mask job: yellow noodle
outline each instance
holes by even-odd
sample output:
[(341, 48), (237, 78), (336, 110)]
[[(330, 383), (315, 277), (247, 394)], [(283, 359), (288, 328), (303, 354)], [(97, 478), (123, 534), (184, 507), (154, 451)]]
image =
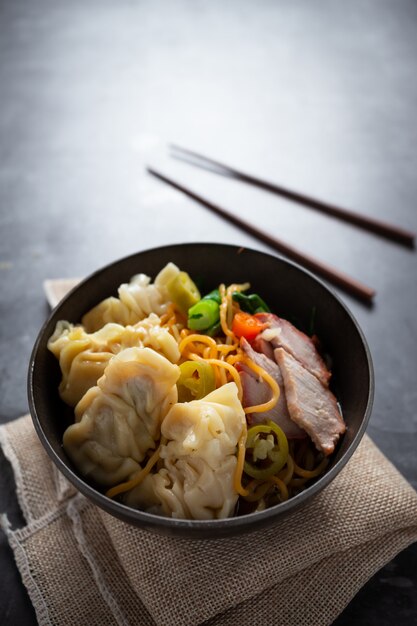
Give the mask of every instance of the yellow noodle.
[(226, 344), (237, 344), (239, 341), (231, 329), (234, 313), (239, 308), (233, 304), (232, 296), (233, 292), (240, 291), (248, 289), (251, 284), (247, 283), (244, 284), (232, 284), (226, 289), (224, 285), (220, 285), (219, 290), (222, 302), (220, 306), (220, 320), (222, 329), (226, 337)]
[(227, 384), (227, 377), (225, 369), (223, 367), (219, 367), (221, 368), (218, 368), (220, 384), (220, 386)]
[(210, 358), (210, 356), (215, 356), (211, 354), (212, 348), (209, 346), (205, 347), (202, 352), (203, 354), (203, 358), (206, 359)]
[(173, 304), (174, 303), (170, 303), (167, 308), (165, 313), (160, 317), (160, 320), (161, 326), (166, 325), (170, 325), (174, 323), (176, 323), (176, 317), (175, 308)]
[(217, 388), (221, 387), (224, 383), (224, 370), (223, 370), (218, 367), (213, 367), (213, 368), (215, 375), (215, 380), (216, 388)]
[(250, 282), (245, 282), (247, 283), (239, 283), (241, 284), (234, 283), (228, 286), (227, 291), (227, 295), (230, 295), (231, 298), (234, 292), (236, 292), (247, 291), (250, 287)]
[(233, 485), (235, 490), (239, 495), (243, 496), (247, 496), (250, 492), (242, 486), (242, 477), (244, 464), (245, 460), (246, 446), (247, 431), (246, 422), (245, 422), (243, 430), (238, 442), (238, 446), (237, 463), (233, 479)]
[[(182, 360), (208, 360), (205, 356), (205, 351), (207, 347), (203, 344), (196, 345), (194, 342), (190, 342), (185, 348), (182, 352)], [(209, 350), (213, 349), (209, 345)]]
[(260, 484), (260, 481), (258, 479), (254, 478), (248, 482), (246, 486), (246, 490), (250, 493), (254, 491), (255, 491), (256, 487)]
[(245, 413), (263, 412), (267, 411), (271, 409), (277, 404), (280, 394), (280, 390), (279, 386), (275, 380), (261, 367), (246, 357), (244, 359), (244, 363), (259, 375), (271, 388), (272, 396), (270, 400), (262, 404), (248, 407), (244, 408)]
[(227, 362), (232, 365), (233, 365), (237, 362), (242, 362), (243, 358), (243, 354), (241, 350), (236, 354), (226, 356), (226, 362)]
[(179, 311), (174, 303), (170, 303), (167, 308), (166, 312), (161, 316), (161, 327), (166, 327), (179, 343), (181, 329), (185, 328), (184, 327), (185, 319), (182, 313)]
[(226, 289), (224, 284), (219, 286), (219, 292), (221, 297), (220, 312), (220, 322), (222, 330), (226, 337), (226, 344), (234, 343), (236, 338), (234, 334), (229, 327), (227, 323), (227, 316), (228, 304), (226, 294)]
[(170, 326), (170, 330), (171, 330), (174, 337), (179, 344), (180, 338), (180, 332), (177, 324), (172, 324), (174, 325)]
[(226, 290), (226, 296), (225, 294), (226, 302), (226, 322), (229, 329), (231, 329), (233, 318), (232, 296), (231, 286), (229, 286)]
[(283, 480), (282, 480), (277, 476), (272, 476), (268, 478), (268, 481), (279, 487), (281, 498), (283, 501), (288, 499), (289, 495), (288, 491), (287, 486)]
[(237, 341), (236, 343), (230, 344), (217, 343), (217, 348), (218, 352), (222, 353), (222, 355), (227, 355), (231, 352), (234, 351), (239, 350), (238, 345)]
[(272, 476), (264, 481), (259, 481), (255, 479), (251, 481), (246, 487), (246, 489), (249, 493), (244, 496), (246, 501), (251, 502), (255, 502), (259, 500), (264, 497), (271, 488), (274, 485), (278, 487), (280, 492), (281, 500), (284, 501), (288, 499), (289, 495), (287, 487), (284, 481), (277, 476)]
[(294, 462), (292, 457), (289, 453), (286, 465), (283, 470), (282, 470), (276, 475), (287, 485), (288, 485), (293, 476), (294, 470)]
[(215, 350), (217, 356), (217, 346), (216, 342), (213, 338), (206, 335), (202, 335), (195, 333), (186, 336), (182, 338), (179, 344), (179, 350), (182, 355), (186, 346), (190, 343), (197, 342), (205, 344), (211, 347)]
[(133, 478), (127, 481), (113, 487), (106, 492), (106, 497), (112, 498), (118, 494), (123, 493), (132, 489), (141, 483), (144, 479), (150, 472), (152, 468), (157, 462), (159, 458), (161, 446), (160, 444), (159, 446), (152, 455), (149, 459), (144, 468), (141, 469), (137, 475)]
[(206, 359), (206, 362), (213, 365), (216, 365), (227, 370), (231, 375), (238, 388), (238, 395), (240, 402), (242, 399), (242, 387), (240, 377), (235, 367), (224, 361), (217, 359)]
[(294, 462), (294, 474), (307, 479), (316, 477), (321, 474), (328, 464), (328, 459), (324, 458), (314, 470), (310, 470), (304, 469), (300, 467)]
[[(246, 486), (249, 491), (248, 495), (244, 496), (246, 501), (251, 502), (255, 502), (263, 498), (271, 487), (271, 483), (265, 482), (252, 481)], [(252, 491), (252, 487), (256, 487), (253, 489)]]
[[(227, 309), (227, 323), (229, 328), (231, 328), (234, 316), (237, 311), (241, 308), (234, 302), (232, 297), (234, 292), (238, 292), (245, 291), (251, 286), (249, 282), (242, 284), (230, 284), (226, 291)], [(234, 338), (235, 342), (238, 343), (238, 340), (235, 335)]]
[(196, 353), (190, 352), (187, 350), (181, 355), (181, 359), (180, 362), (183, 362), (189, 360), (194, 360), (194, 358), (198, 360), (202, 360), (202, 356)]

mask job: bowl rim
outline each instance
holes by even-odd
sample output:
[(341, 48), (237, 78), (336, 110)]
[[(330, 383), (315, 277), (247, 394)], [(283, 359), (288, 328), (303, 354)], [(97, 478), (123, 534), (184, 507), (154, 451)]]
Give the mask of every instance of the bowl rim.
[[(270, 523), (272, 519), (294, 510), (324, 489), (336, 476), (352, 457), (367, 429), (373, 406), (375, 387), (374, 371), (371, 353), (365, 336), (354, 315), (335, 291), (309, 270), (279, 254), (274, 254), (246, 246), (234, 244), (210, 242), (188, 242), (169, 244), (143, 249), (110, 262), (88, 275), (69, 291), (50, 312), (39, 331), (30, 356), (27, 379), (27, 389), (30, 413), (35, 430), (46, 452), (55, 465), (77, 490), (102, 509), (130, 524), (157, 532), (176, 534), (194, 534), (202, 537), (204, 530), (206, 538), (254, 531)], [(316, 282), (334, 298), (351, 321), (363, 347), (369, 376), (369, 384), (365, 411), (360, 426), (340, 459), (324, 474), (304, 491), (283, 502), (261, 511), (256, 511), (239, 516), (210, 520), (193, 520), (166, 517), (130, 507), (120, 502), (110, 499), (93, 487), (82, 477), (73, 471), (56, 453), (43, 429), (37, 408), (34, 390), (34, 374), (37, 355), (46, 330), (50, 322), (60, 309), (81, 287), (106, 273), (119, 264), (125, 264), (142, 254), (196, 246), (204, 246), (227, 249), (237, 252), (242, 250), (270, 257), (294, 268)]]

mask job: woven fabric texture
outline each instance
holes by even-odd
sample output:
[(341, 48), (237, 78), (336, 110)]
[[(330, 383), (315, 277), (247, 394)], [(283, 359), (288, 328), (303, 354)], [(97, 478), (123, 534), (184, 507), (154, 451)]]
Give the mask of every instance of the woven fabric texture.
[(105, 624), (156, 626), (193, 626), (199, 624), (212, 626), (247, 625), (257, 623), (275, 625), (329, 625), (368, 579), (399, 552), (417, 539), (417, 494), (366, 435), (347, 465), (328, 487), (305, 506), (266, 529), (237, 537), (206, 540), (193, 540), (162, 536), (127, 525), (99, 509), (74, 490), (51, 464), (38, 439), (28, 415), (0, 428), (0, 443), (14, 470), (18, 498), (27, 523), (24, 528), (12, 530), (3, 517), (3, 524), (24, 582), (34, 605), (40, 625)]

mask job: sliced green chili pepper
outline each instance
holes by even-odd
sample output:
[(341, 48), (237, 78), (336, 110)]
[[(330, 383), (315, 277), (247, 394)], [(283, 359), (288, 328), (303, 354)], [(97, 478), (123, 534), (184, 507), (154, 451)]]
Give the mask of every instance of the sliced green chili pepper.
[(242, 311), (252, 314), (264, 312), (271, 312), (268, 306), (258, 294), (253, 294), (247, 295), (241, 292), (235, 291), (237, 292), (233, 292), (232, 297), (239, 305)]
[(202, 299), (188, 310), (188, 328), (192, 330), (205, 330), (216, 324), (220, 317), (220, 312), (219, 305), (215, 300), (209, 299)]
[(178, 402), (187, 402), (200, 399), (204, 397), (209, 393), (215, 389), (215, 375), (213, 369), (210, 364), (202, 361), (186, 361), (180, 365), (180, 376), (177, 382), (178, 398)]
[(169, 295), (172, 300), (185, 315), (190, 308), (199, 301), (201, 297), (197, 287), (188, 274), (187, 272), (181, 271), (166, 285)]
[(278, 425), (271, 421), (266, 424), (262, 424), (256, 425), (248, 429), (246, 445), (246, 459), (244, 465), (244, 470), (246, 474), (253, 478), (262, 480), (270, 477), (276, 474), (283, 468), (287, 461), (289, 452), (288, 441), (286, 435)]

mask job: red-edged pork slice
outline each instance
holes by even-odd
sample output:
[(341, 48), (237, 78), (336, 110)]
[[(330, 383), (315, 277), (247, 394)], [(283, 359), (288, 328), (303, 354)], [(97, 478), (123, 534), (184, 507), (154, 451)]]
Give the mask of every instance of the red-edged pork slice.
[(291, 419), (307, 432), (318, 450), (328, 455), (332, 453), (341, 434), (345, 433), (346, 427), (339, 410), (336, 399), (333, 393), (284, 349), (279, 348), (275, 350), (275, 355), (283, 377), (288, 409)]
[(256, 315), (262, 322), (268, 324), (268, 328), (261, 332), (256, 339), (254, 343), (254, 348), (259, 351), (268, 354), (268, 347), (262, 342), (269, 342), (273, 349), (279, 348), (283, 348), (296, 359), (308, 370), (318, 378), (324, 385), (328, 385), (331, 375), (311, 338), (294, 326), (287, 320), (280, 318), (273, 314), (265, 313)]
[(263, 354), (270, 359), (275, 361), (274, 350), (275, 349), (270, 341), (268, 341), (262, 338), (262, 334), (258, 335), (252, 343), (253, 346), (256, 351)]
[[(262, 368), (277, 382), (280, 389), (280, 396), (276, 405), (269, 411), (252, 413), (247, 416), (250, 424), (255, 424), (266, 423), (270, 419), (280, 426), (289, 439), (298, 439), (306, 437), (306, 433), (294, 422), (291, 419), (288, 411), (282, 375), (279, 367), (276, 362), (261, 354), (254, 351), (246, 340), (242, 337), (241, 342), (241, 346), (246, 355), (259, 366)], [(236, 366), (239, 372), (242, 384), (243, 394), (242, 403), (243, 407), (247, 407), (261, 404), (271, 399), (271, 389), (269, 385), (260, 378), (250, 367), (243, 363), (237, 363)]]

